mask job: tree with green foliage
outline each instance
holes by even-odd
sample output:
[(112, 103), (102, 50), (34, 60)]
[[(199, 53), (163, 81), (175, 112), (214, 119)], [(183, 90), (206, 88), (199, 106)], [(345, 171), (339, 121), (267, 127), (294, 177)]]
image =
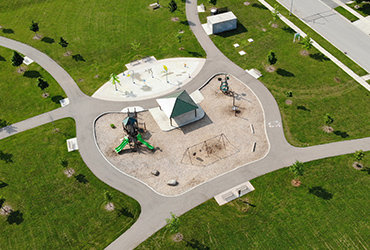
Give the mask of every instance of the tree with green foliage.
[(173, 12), (177, 10), (177, 5), (175, 1), (174, 0), (170, 0), (172, 1), (169, 3), (169, 6), (170, 12)]
[(269, 64), (272, 65), (276, 63), (277, 62), (277, 58), (274, 52), (272, 51), (270, 51), (267, 57)]
[(60, 37), (60, 40), (59, 45), (65, 49), (68, 47), (69, 43), (64, 39), (62, 38), (64, 37)]
[(303, 48), (309, 50), (313, 47), (312, 40), (308, 35), (302, 39), (301, 43)]
[(359, 150), (355, 152), (354, 155), (354, 159), (359, 162), (361, 162), (365, 155), (365, 153), (361, 150)]
[(300, 176), (303, 176), (304, 172), (304, 164), (302, 162), (296, 161), (294, 164), (289, 167), (289, 171), (293, 173), (295, 181), (296, 180), (298, 180)]
[(49, 86), (48, 82), (43, 79), (44, 78), (39, 77), (38, 80), (38, 87), (44, 92), (45, 89), (49, 87)]
[(166, 227), (171, 233), (178, 233), (180, 224), (180, 220), (179, 219), (176, 215), (171, 212), (170, 215), (171, 213), (171, 218), (167, 218), (166, 221), (167, 224)]
[(12, 59), (11, 58), (12, 64), (13, 66), (17, 67), (19, 66), (23, 63), (24, 59), (18, 52), (14, 51)]
[(111, 203), (113, 199), (113, 198), (112, 194), (108, 191), (105, 191), (104, 194), (104, 199), (107, 204)]
[(274, 23), (281, 18), (279, 16), (280, 12), (278, 11), (279, 7), (277, 4), (274, 6), (274, 8), (271, 13), (272, 17), (272, 22)]
[(115, 73), (111, 73), (110, 78), (111, 83), (115, 86), (115, 91), (118, 91), (117, 84), (118, 83), (120, 83), (120, 81), (118, 77)]
[(33, 20), (32, 23), (30, 26), (30, 30), (36, 33), (34, 34), (37, 35), (38, 30), (39, 32), (39, 26), (37, 22), (36, 24)]
[(325, 121), (325, 124), (329, 126), (331, 124), (334, 122), (334, 118), (332, 117), (331, 116), (329, 113), (326, 113), (324, 117)]

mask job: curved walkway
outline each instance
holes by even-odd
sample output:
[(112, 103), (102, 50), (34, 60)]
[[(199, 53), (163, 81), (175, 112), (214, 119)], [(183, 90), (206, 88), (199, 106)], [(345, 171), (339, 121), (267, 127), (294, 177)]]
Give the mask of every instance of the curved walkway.
[(17, 51), (30, 57), (52, 75), (62, 87), (70, 100), (70, 105), (4, 128), (0, 132), (0, 139), (63, 117), (72, 117), (76, 120), (77, 137), (80, 153), (85, 163), (98, 178), (113, 187), (137, 200), (141, 206), (141, 213), (136, 223), (107, 247), (111, 249), (131, 249), (135, 247), (165, 225), (165, 218), (169, 217), (170, 212), (180, 215), (227, 189), (246, 181), (275, 170), (288, 166), (297, 160), (306, 161), (354, 152), (356, 150), (370, 150), (370, 138), (333, 143), (305, 148), (297, 148), (288, 144), (284, 136), (279, 109), (275, 99), (263, 84), (252, 77), (222, 54), (202, 29), (196, 10), (197, 0), (186, 0), (186, 12), (190, 27), (207, 54), (206, 62), (202, 70), (185, 88), (189, 92), (196, 90), (212, 76), (218, 73), (225, 72), (230, 73), (249, 86), (259, 99), (265, 112), (265, 118), (267, 125), (270, 121), (277, 126), (267, 127), (267, 133), (271, 146), (270, 152), (264, 159), (242, 167), (203, 184), (180, 196), (174, 197), (164, 197), (157, 194), (143, 184), (111, 167), (107, 161), (102, 157), (94, 143), (93, 122), (98, 115), (107, 111), (118, 111), (127, 106), (141, 106), (146, 108), (155, 106), (155, 99), (138, 102), (113, 102), (98, 100), (87, 96), (80, 91), (77, 85), (65, 70), (45, 54), (29, 46), (0, 36), (0, 45)]

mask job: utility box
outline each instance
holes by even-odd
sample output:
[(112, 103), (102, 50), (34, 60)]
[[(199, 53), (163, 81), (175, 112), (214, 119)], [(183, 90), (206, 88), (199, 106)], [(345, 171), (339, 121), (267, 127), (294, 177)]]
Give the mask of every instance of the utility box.
[(236, 29), (237, 27), (237, 17), (230, 11), (225, 13), (209, 16), (207, 18), (207, 25), (209, 30), (211, 34), (215, 34), (220, 33), (227, 31)]

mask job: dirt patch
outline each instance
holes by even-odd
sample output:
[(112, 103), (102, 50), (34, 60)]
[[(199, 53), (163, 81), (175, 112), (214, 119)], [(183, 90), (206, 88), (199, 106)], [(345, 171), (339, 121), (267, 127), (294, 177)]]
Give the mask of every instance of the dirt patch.
[(260, 29), (264, 32), (266, 32), (268, 30), (265, 28)]
[(17, 68), (17, 73), (22, 74), (25, 72), (26, 72), (27, 68), (26, 66), (21, 66)]
[(308, 56), (310, 54), (309, 51), (304, 49), (305, 50), (300, 50), (300, 55), (303, 56)]
[(335, 130), (331, 127), (326, 125), (322, 127), (322, 130), (327, 133), (331, 133)]
[(183, 239), (184, 238), (182, 234), (181, 233), (177, 233), (172, 236), (172, 240), (175, 242), (181, 242)]
[(294, 180), (294, 178), (291, 182), (291, 184), (295, 187), (299, 187), (301, 185), (301, 181), (297, 180)]
[(275, 28), (278, 28), (278, 24), (274, 23), (273, 24), (272, 22), (271, 27)]
[(94, 76), (95, 79), (98, 79), (100, 77), (98, 73), (97, 75)]
[(46, 92), (42, 94), (42, 98), (47, 98), (51, 95), (50, 94)]
[(72, 168), (71, 168), (64, 170), (64, 174), (69, 178), (72, 177), (75, 172), (76, 171)]
[(180, 31), (177, 33), (182, 34), (186, 31), (182, 30), (178, 30)]
[(341, 79), (337, 77), (334, 77), (334, 81), (337, 83), (340, 83), (341, 81)]
[(266, 67), (265, 65), (265, 70), (270, 73), (277, 71), (276, 70), (276, 68), (272, 65), (267, 65)]
[(292, 105), (293, 101), (291, 99), (287, 99), (285, 102), (285, 104), (290, 105)]
[(113, 211), (115, 208), (114, 204), (111, 202), (107, 203), (105, 206), (105, 210), (109, 211)]
[(184, 50), (185, 48), (184, 47), (180, 47), (179, 50)]
[(40, 34), (35, 34), (35, 36), (31, 39), (35, 40), (39, 40), (43, 38), (44, 37)]
[(250, 4), (251, 3), (247, 1), (243, 3), (245, 6), (249, 6)]
[(171, 21), (176, 22), (180, 21), (179, 20), (179, 18), (177, 17), (173, 17), (172, 16)]
[(13, 211), (11, 206), (7, 204), (5, 206), (4, 204), (0, 210), (0, 215), (3, 215), (7, 216)]
[(79, 80), (78, 78), (78, 82), (84, 82), (84, 79), (80, 78)]
[(352, 166), (354, 168), (358, 170), (362, 170), (363, 169), (363, 165), (362, 164), (358, 162), (354, 162)]
[(66, 57), (68, 56), (71, 56), (72, 55), (72, 51), (67, 51), (62, 55)]

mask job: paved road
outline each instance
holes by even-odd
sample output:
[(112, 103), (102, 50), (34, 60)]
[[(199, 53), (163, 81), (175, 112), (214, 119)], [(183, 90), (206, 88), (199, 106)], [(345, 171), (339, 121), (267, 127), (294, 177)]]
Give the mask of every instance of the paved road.
[(248, 85), (260, 99), (265, 113), (266, 125), (270, 122), (277, 126), (267, 126), (267, 133), (271, 146), (270, 150), (265, 158), (257, 162), (240, 167), (234, 171), (223, 175), (199, 186), (180, 196), (174, 197), (165, 197), (158, 194), (142, 183), (135, 180), (112, 167), (102, 156), (95, 145), (93, 130), (94, 119), (105, 111), (118, 111), (127, 106), (139, 105), (145, 108), (156, 106), (155, 99), (138, 102), (111, 102), (98, 100), (84, 95), (70, 76), (55, 62), (44, 54), (29, 46), (0, 36), (0, 46), (8, 47), (29, 56), (48, 71), (64, 89), (71, 103), (66, 107), (12, 125), (13, 129), (7, 128), (0, 131), (0, 139), (40, 125), (52, 120), (60, 119), (64, 117), (72, 117), (76, 120), (77, 138), (81, 156), (86, 164), (97, 177), (109, 185), (137, 200), (141, 206), (141, 215), (135, 224), (111, 244), (107, 249), (132, 249), (166, 224), (164, 219), (169, 217), (170, 212), (180, 215), (227, 189), (267, 173), (292, 164), (295, 160), (306, 161), (354, 152), (359, 149), (370, 150), (370, 138), (322, 145), (306, 148), (296, 148), (287, 143), (281, 125), (281, 118), (278, 106), (272, 95), (262, 83), (252, 77), (222, 54), (205, 33), (200, 24), (196, 9), (197, 0), (187, 0), (186, 11), (190, 26), (195, 35), (207, 54), (206, 63), (199, 74), (188, 84), (184, 87), (187, 91), (191, 92), (197, 89), (211, 77), (215, 74), (222, 72), (230, 73)]
[[(350, 58), (356, 62), (368, 72), (370, 72), (370, 36), (366, 34), (355, 26), (326, 4), (319, 0), (293, 0), (293, 13), (340, 50), (347, 53)], [(277, 0), (289, 10), (290, 6), (291, 0)]]

